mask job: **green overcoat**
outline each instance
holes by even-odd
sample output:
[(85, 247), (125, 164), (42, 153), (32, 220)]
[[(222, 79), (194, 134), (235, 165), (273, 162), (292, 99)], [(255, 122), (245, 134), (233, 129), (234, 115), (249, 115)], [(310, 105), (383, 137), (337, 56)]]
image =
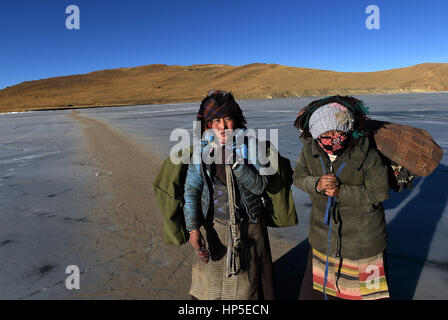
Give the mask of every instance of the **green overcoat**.
[[(386, 250), (386, 226), (384, 210), (381, 202), (389, 197), (389, 189), (387, 167), (382, 161), (377, 150), (370, 146), (368, 137), (361, 137), (351, 152), (348, 148), (342, 155), (337, 157), (333, 164), (336, 173), (343, 162), (347, 163), (338, 177), (340, 185), (340, 191), (332, 217), (333, 226), (330, 242), (330, 256), (335, 257), (339, 256), (354, 260), (370, 257)], [(309, 231), (309, 240), (312, 247), (325, 254), (327, 253), (329, 227), (324, 223), (324, 219), (328, 197), (316, 191), (316, 186), (320, 177), (324, 174), (321, 159), (329, 173), (330, 161), (327, 155), (317, 144), (314, 140), (303, 140), (303, 147), (299, 159), (295, 167), (293, 178), (295, 186), (309, 194), (312, 204)]]

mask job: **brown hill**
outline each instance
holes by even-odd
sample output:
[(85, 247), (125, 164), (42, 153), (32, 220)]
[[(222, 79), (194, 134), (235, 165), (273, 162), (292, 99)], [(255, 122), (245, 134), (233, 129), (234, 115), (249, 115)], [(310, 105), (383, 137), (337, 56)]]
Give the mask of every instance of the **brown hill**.
[(242, 66), (216, 65), (171, 66), (163, 65), (154, 65), (97, 71), (86, 74), (52, 78), (26, 82), (0, 90), (0, 112), (79, 107), (127, 105), (200, 101), (209, 89), (218, 88), (232, 91), (238, 99), (265, 99), (289, 97), (316, 96), (335, 94), (367, 94), (448, 91), (448, 64), (436, 63), (422, 64), (410, 67), (383, 71), (358, 73), (352, 72), (339, 72), (283, 66), (283, 65), (254, 63)]

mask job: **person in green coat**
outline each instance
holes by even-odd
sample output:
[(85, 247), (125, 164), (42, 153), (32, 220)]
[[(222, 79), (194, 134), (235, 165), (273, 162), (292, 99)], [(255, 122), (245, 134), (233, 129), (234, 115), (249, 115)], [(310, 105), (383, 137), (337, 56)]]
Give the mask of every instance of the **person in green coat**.
[(309, 230), (309, 240), (311, 248), (306, 271), (302, 283), (299, 299), (355, 299), (359, 300), (389, 298), (385, 267), (386, 231), (385, 213), (382, 202), (388, 198), (389, 189), (387, 168), (377, 151), (370, 143), (369, 137), (355, 134), (359, 121), (352, 111), (355, 104), (364, 104), (360, 100), (350, 97), (334, 96), (312, 102), (307, 108), (313, 111), (306, 125), (301, 120), (301, 113), (294, 124), (302, 133), (301, 138), (303, 145), (301, 153), (294, 170), (293, 179), (294, 185), (308, 194), (312, 203)]

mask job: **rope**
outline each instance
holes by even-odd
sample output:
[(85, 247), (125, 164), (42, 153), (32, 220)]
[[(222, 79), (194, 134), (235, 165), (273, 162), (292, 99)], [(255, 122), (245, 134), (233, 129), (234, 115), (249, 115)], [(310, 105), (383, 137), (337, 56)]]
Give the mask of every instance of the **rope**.
[[(332, 225), (330, 217), (330, 210), (333, 206), (335, 202), (335, 197), (331, 196), (333, 197), (328, 197), (325, 215), (324, 222), (327, 225), (329, 225), (329, 230), (326, 261), (325, 272), (324, 280), (323, 291), (325, 298), (325, 300), (329, 300), (328, 299), (326, 292), (326, 286), (328, 279), (329, 260), (330, 248), (330, 243), (332, 231)], [(336, 172), (336, 177), (338, 177), (344, 167), (345, 167), (346, 163), (344, 161), (339, 168), (337, 174)], [(322, 166), (324, 174), (328, 174), (321, 156), (320, 159)]]
[(237, 224), (235, 212), (235, 193), (233, 177), (231, 166), (226, 164), (225, 166), (226, 172), (226, 183), (227, 187), (229, 204), (230, 226), (230, 234), (228, 246), (227, 251), (227, 273), (228, 277), (235, 275), (239, 272), (241, 268), (240, 257), (239, 253), (240, 251), (241, 243), (239, 225)]

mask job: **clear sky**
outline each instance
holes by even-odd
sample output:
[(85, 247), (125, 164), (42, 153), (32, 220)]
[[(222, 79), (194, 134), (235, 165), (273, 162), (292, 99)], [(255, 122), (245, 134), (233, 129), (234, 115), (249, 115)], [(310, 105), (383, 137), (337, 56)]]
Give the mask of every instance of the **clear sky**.
[[(375, 71), (408, 66), (426, 62), (448, 62), (448, 0), (442, 0), (339, 0), (313, 1), (291, 0), (220, 0), (157, 0), (0, 0), (0, 89), (25, 81), (72, 74), (79, 74), (104, 69), (145, 65), (157, 63), (170, 65), (213, 64), (240, 65), (257, 62), (340, 71)], [(70, 30), (66, 28), (66, 8), (70, 5), (77, 5), (80, 10), (80, 30)], [(380, 10), (380, 30), (368, 30), (365, 24), (369, 14), (365, 12), (368, 5), (376, 5)]]

